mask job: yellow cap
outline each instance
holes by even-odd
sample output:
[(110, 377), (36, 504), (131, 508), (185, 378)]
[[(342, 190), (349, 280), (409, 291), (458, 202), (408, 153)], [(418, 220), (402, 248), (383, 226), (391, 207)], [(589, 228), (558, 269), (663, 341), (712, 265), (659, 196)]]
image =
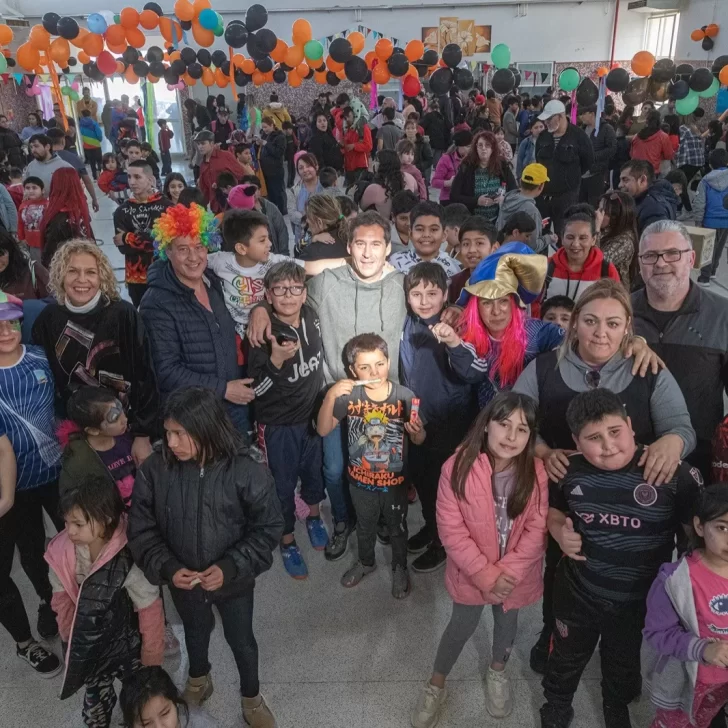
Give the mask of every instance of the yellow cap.
[(544, 165), (537, 163), (533, 163), (526, 166), (522, 172), (521, 181), (531, 184), (539, 185), (550, 181), (546, 168)]

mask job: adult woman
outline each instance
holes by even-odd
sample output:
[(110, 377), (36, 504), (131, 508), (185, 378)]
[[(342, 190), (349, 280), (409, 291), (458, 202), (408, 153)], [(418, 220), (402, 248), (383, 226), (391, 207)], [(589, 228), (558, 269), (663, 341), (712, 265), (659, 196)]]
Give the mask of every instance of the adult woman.
[(120, 298), (118, 287), (110, 262), (95, 243), (82, 240), (73, 240), (66, 243), (54, 257), (50, 272), (50, 289), (58, 302), (44, 307), (32, 328), (33, 340), (44, 348), (54, 375), (57, 396), (63, 408), (71, 394), (81, 386), (92, 384), (106, 387), (114, 391), (128, 412), (129, 430), (134, 439), (132, 452), (138, 464), (151, 452), (150, 437), (156, 434), (159, 401), (147, 334), (140, 318), (133, 306)]
[(9, 121), (6, 115), (0, 113), (0, 151), (5, 152), (9, 166), (23, 168), (25, 165), (25, 157), (23, 151), (23, 142), (20, 137), (14, 130), (9, 127)]
[(405, 189), (417, 194), (418, 190), (416, 179), (409, 174), (401, 170), (401, 164), (397, 153), (392, 150), (382, 150), (377, 157), (379, 164), (373, 180), (365, 189), (360, 201), (361, 209), (365, 211), (373, 206), (388, 221), (391, 215), (392, 198), (399, 192)]
[(0, 230), (0, 291), (13, 295), (21, 300), (36, 299), (44, 299), (50, 296), (48, 288), (49, 275), (47, 269), (39, 263), (31, 261), (21, 250), (19, 245), (11, 235), (5, 231)]
[(673, 159), (675, 152), (668, 136), (661, 128), (662, 122), (659, 112), (653, 111), (647, 114), (644, 127), (632, 139), (630, 151), (631, 160), (648, 160), (652, 165), (656, 175), (660, 173), (660, 167), (663, 161), (669, 161)]
[(286, 146), (286, 136), (275, 126), (274, 119), (270, 116), (263, 116), (261, 123), (261, 137), (258, 141), (259, 153), (259, 164), (265, 178), (269, 201), (276, 205), (282, 215), (287, 215), (287, 200), (284, 181), (284, 166)]
[(535, 116), (530, 125), (530, 134), (523, 139), (518, 147), (516, 169), (516, 177), (520, 180), (524, 168), (530, 164), (536, 161), (535, 151), (537, 138), (545, 128), (545, 123)]
[(317, 159), (319, 168), (329, 166), (341, 173), (343, 170), (343, 156), (338, 143), (334, 137), (329, 125), (329, 115), (321, 112), (316, 114), (311, 138), (308, 145), (308, 151)]
[(318, 177), (319, 165), (316, 157), (310, 153), (297, 154), (296, 167), (298, 178), (294, 186), (287, 191), (288, 200), (287, 204), (295, 245), (299, 245), (303, 237), (303, 218), (305, 214), (306, 204), (312, 195), (321, 194), (323, 189)]
[(178, 204), (180, 194), (187, 186), (186, 180), (182, 174), (174, 172), (166, 176), (163, 191), (163, 196), (170, 200), (174, 205)]
[(453, 181), (450, 198), (451, 202), (465, 204), (471, 212), (482, 216), (491, 223), (496, 223), (502, 199), (506, 192), (516, 188), (516, 183), (511, 169), (502, 159), (502, 155), (495, 135), (490, 132), (480, 132), (474, 136), (470, 151), (463, 161)]
[(40, 114), (36, 112), (29, 112), (27, 119), (28, 123), (21, 131), (20, 137), (23, 142), (28, 142), (31, 136), (38, 134), (45, 134), (47, 130), (43, 124)]
[(450, 130), (444, 116), (441, 111), (438, 99), (433, 99), (427, 111), (421, 119), (420, 124), (429, 140), (433, 153), (433, 166), (436, 168), (441, 158), (447, 151), (450, 145)]
[(176, 390), (192, 384), (201, 385), (213, 390), (226, 401), (229, 413), (240, 432), (248, 433), (249, 424), (247, 403), (253, 399), (253, 391), (248, 385), (251, 380), (242, 380), (235, 335), (235, 324), (226, 306), (220, 278), (206, 266), (211, 235), (217, 230), (214, 215), (193, 202), (189, 208), (179, 205), (167, 209), (155, 223), (154, 234), (160, 259), (149, 268), (148, 289), (140, 306), (140, 313), (150, 333), (151, 349), (160, 393), (163, 399)]
[(323, 194), (317, 194), (310, 197), (307, 202), (305, 212), (309, 239), (297, 253), (297, 257), (302, 260), (315, 260), (347, 257), (348, 229), (348, 223), (336, 198)]
[(93, 233), (85, 194), (82, 189), (78, 173), (72, 168), (60, 168), (54, 172), (51, 181), (49, 201), (40, 224), (41, 254), (41, 262), (48, 268), (56, 252), (67, 241), (78, 238), (93, 239)]
[[(568, 455), (575, 447), (564, 416), (567, 406), (577, 393), (602, 386), (616, 392), (624, 403), (638, 442), (650, 446), (644, 461), (646, 482), (659, 485), (671, 479), (680, 460), (695, 447), (696, 438), (682, 393), (673, 376), (666, 370), (656, 371), (656, 359), (648, 358), (642, 366), (630, 357), (630, 345), (633, 341), (632, 310), (629, 295), (622, 285), (608, 278), (594, 284), (576, 303), (568, 333), (560, 349), (543, 354), (527, 366), (514, 386), (514, 391), (529, 395), (539, 404), (541, 442), (536, 449), (536, 454), (543, 459), (552, 480), (557, 481), (566, 474)], [(538, 672), (544, 671), (553, 621), (551, 607), (554, 573), (561, 554), (551, 538), (547, 553), (544, 598), (544, 630), (531, 654), (531, 667)]]
[(172, 394), (164, 409), (165, 434), (161, 452), (154, 452), (137, 473), (128, 528), (129, 545), (134, 558), (149, 579), (157, 584), (166, 583), (183, 624), (190, 666), (183, 698), (196, 706), (209, 697), (213, 690), (208, 655), (210, 636), (214, 625), (213, 604), (217, 605), (226, 638), (238, 665), (244, 721), (250, 726), (274, 726), (274, 719), (260, 694), (258, 678), (258, 653), (252, 622), (255, 578), (272, 565), (272, 552), (283, 533), (283, 521), (270, 471), (250, 457), (216, 393), (203, 387), (189, 387)]
[(597, 226), (600, 231), (599, 245), (604, 259), (614, 265), (625, 288), (629, 291), (633, 274), (636, 272), (634, 266), (638, 240), (636, 220), (636, 210), (634, 200), (631, 196), (618, 190), (603, 194), (597, 213)]
[(433, 161), (433, 153), (429, 142), (429, 138), (422, 135), (418, 132), (418, 123), (412, 120), (405, 123), (405, 138), (414, 144), (415, 148), (415, 153), (414, 164), (419, 170), (426, 182), (429, 178)]
[(461, 131), (453, 135), (453, 145), (446, 153), (441, 156), (431, 180), (431, 186), (440, 190), (440, 204), (447, 205), (450, 201), (451, 189), (454, 179), (462, 161), (469, 153), (473, 138), (470, 131)]

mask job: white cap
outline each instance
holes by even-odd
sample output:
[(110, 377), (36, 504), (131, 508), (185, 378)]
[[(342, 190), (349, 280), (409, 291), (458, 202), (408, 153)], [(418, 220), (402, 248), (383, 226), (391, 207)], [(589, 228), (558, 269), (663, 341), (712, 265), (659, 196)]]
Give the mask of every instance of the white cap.
[(543, 112), (538, 116), (539, 120), (545, 121), (557, 114), (565, 114), (566, 110), (565, 106), (560, 100), (551, 100), (545, 105)]

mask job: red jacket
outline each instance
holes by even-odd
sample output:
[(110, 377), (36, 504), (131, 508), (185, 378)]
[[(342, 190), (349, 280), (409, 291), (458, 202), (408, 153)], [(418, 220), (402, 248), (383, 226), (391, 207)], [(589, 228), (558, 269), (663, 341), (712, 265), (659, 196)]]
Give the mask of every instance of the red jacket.
[(238, 181), (245, 175), (245, 171), (232, 153), (216, 148), (212, 152), (210, 160), (201, 162), (198, 186), (214, 213), (224, 212), (214, 192), (218, 176), (221, 172), (230, 172)]
[(656, 174), (660, 174), (660, 165), (663, 160), (672, 160), (675, 154), (675, 151), (668, 135), (664, 132), (660, 130), (646, 139), (643, 139), (638, 135), (632, 138), (630, 154), (632, 160), (644, 160), (651, 163)]
[[(359, 169), (367, 169), (369, 164), (369, 155), (372, 151), (373, 147), (371, 132), (367, 124), (363, 126), (362, 138), (356, 129), (352, 128), (346, 131), (343, 136), (344, 149), (342, 150), (344, 155), (344, 165), (345, 171), (353, 171)], [(346, 150), (346, 145), (354, 145), (352, 150)]]

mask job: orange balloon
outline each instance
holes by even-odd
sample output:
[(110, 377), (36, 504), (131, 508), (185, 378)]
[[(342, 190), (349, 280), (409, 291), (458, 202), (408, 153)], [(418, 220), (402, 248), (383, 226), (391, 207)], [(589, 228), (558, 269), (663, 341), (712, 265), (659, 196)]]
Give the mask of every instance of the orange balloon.
[(599, 78), (605, 77), (609, 73), (609, 69), (605, 66), (601, 66), (597, 68), (597, 74)]
[(357, 55), (363, 51), (365, 44), (365, 38), (363, 34), (357, 31), (350, 33), (347, 37), (352, 46), (353, 55)]
[(719, 32), (719, 26), (716, 24), (709, 24), (705, 30), (705, 35), (710, 38), (714, 38)]
[(31, 71), (38, 65), (40, 58), (40, 54), (38, 50), (28, 42), (19, 46), (16, 53), (16, 60), (19, 65), (27, 71)]
[(148, 82), (155, 84), (159, 81), (159, 77), (154, 76), (150, 74), (148, 74), (146, 78)]
[(160, 18), (159, 26), (161, 34), (169, 43), (177, 42), (178, 44), (182, 39), (182, 30), (181, 26), (178, 22), (166, 17)]
[(363, 84), (361, 88), (362, 92), (367, 93), (371, 92), (371, 84), (369, 83), (365, 84)]
[(248, 75), (252, 75), (256, 70), (255, 62), (251, 59), (245, 59), (242, 64), (242, 71)]
[(344, 69), (340, 70), (341, 71), (336, 72), (336, 76), (341, 80), (346, 80), (346, 74)]
[(139, 81), (139, 77), (137, 75), (134, 71), (132, 66), (129, 66), (124, 73), (124, 76), (127, 82), (131, 84), (135, 84)]
[(232, 60), (234, 68), (242, 68), (242, 63), (244, 62), (245, 58), (241, 53), (235, 53)]
[(344, 64), (337, 62), (329, 56), (326, 59), (326, 65), (328, 69), (336, 73), (341, 72), (344, 68)]
[(107, 44), (120, 45), (126, 42), (126, 33), (125, 28), (117, 24), (113, 24), (106, 29), (105, 36)]
[(77, 48), (83, 48), (83, 43), (87, 36), (91, 33), (85, 28), (79, 28), (79, 32), (75, 39), (70, 40), (70, 43)]
[(116, 73), (119, 74), (123, 74), (125, 70), (125, 64), (121, 61), (117, 61), (116, 64)]
[(139, 20), (139, 24), (144, 28), (148, 30), (154, 29), (158, 26), (159, 22), (159, 15), (152, 10), (144, 10), (140, 13)]
[(129, 29), (138, 27), (140, 19), (140, 14), (135, 8), (129, 7), (125, 7), (120, 12), (120, 24), (125, 28)]
[(286, 65), (293, 68), (302, 63), (304, 59), (304, 51), (302, 46), (298, 45), (294, 45), (289, 47), (284, 61)]
[(0, 26), (0, 44), (6, 45), (12, 42), (14, 36), (11, 28), (8, 25), (4, 24)]
[(252, 75), (252, 79), (255, 86), (261, 86), (265, 81), (265, 77), (261, 72), (256, 70)]
[(122, 44), (112, 44), (107, 42), (106, 46), (108, 51), (114, 54), (122, 54), (126, 50), (128, 46), (125, 40)]
[(220, 86), (224, 86), (225, 84), (229, 82), (229, 77), (223, 73), (222, 69), (218, 68), (215, 71), (215, 79), (216, 83)]
[(405, 48), (405, 56), (412, 62), (420, 60), (423, 56), (425, 50), (423, 41), (414, 39), (410, 41)]
[(314, 75), (315, 82), (320, 85), (326, 85), (327, 81), (327, 72), (316, 72)]
[(168, 54), (168, 61), (172, 62), (176, 60), (181, 59), (181, 55), (180, 51), (176, 50)]
[(389, 39), (383, 38), (376, 42), (375, 51), (376, 55), (382, 60), (385, 61), (389, 59), (393, 52), (393, 43)]
[(192, 21), (192, 32), (194, 40), (201, 46), (208, 47), (212, 45), (215, 37), (213, 31), (202, 28), (198, 21)]
[(146, 41), (144, 33), (136, 27), (132, 28), (126, 28), (126, 38), (129, 45), (134, 48), (138, 49), (143, 47)]
[(724, 68), (720, 71), (719, 75), (719, 79), (720, 83), (724, 86), (728, 86), (728, 66), (724, 66)]
[(201, 78), (201, 82), (206, 86), (212, 86), (215, 82), (214, 74), (210, 67), (203, 67), (202, 75)]
[(37, 49), (39, 51), (47, 49), (50, 44), (51, 36), (42, 25), (36, 25), (31, 28), (28, 41), (32, 47)]
[(415, 78), (419, 79), (419, 74), (416, 67), (412, 64), (410, 64), (408, 69), (404, 77), (411, 76)]
[(288, 80), (289, 86), (295, 88), (300, 87), (302, 83), (302, 79), (297, 71), (295, 72), (290, 72), (288, 75)]
[(287, 43), (281, 39), (278, 39), (276, 46), (270, 54), (271, 58), (275, 61), (279, 63), (285, 62), (286, 55), (289, 48)]
[(192, 86), (196, 85), (197, 81), (197, 79), (192, 78), (188, 73), (184, 73), (186, 74), (183, 74), (182, 78), (185, 82), (187, 86)]
[(195, 10), (193, 5), (187, 0), (176, 0), (174, 7), (174, 13), (180, 21), (192, 21), (195, 17)]
[(269, 72), (264, 74), (264, 78), (266, 83), (272, 83), (274, 82), (273, 75), (273, 70)]
[(379, 85), (383, 85), (389, 82), (391, 76), (386, 65), (387, 64), (379, 63), (374, 69), (372, 75), (373, 81)]
[(301, 80), (305, 80), (311, 68), (305, 63), (300, 63), (295, 69), (296, 74), (300, 77)]
[(373, 61), (378, 58), (378, 57), (374, 51), (369, 51), (365, 56), (365, 62), (369, 70), (372, 70), (373, 66)]
[(50, 56), (52, 60), (62, 67), (67, 65), (70, 54), (70, 46), (68, 42), (65, 38), (59, 37), (52, 41), (50, 48)]
[(303, 46), (307, 42), (312, 39), (312, 28), (310, 22), (304, 19), (298, 19), (293, 23), (292, 32), (292, 36), (294, 44)]
[(85, 53), (90, 56), (96, 57), (103, 51), (104, 45), (103, 37), (99, 34), (89, 33), (85, 38), (82, 48)]
[(77, 59), (81, 64), (85, 64), (90, 62), (91, 58), (90, 57), (85, 51), (81, 50), (82, 51), (79, 51), (77, 55)]
[(701, 29), (697, 29), (692, 32), (690, 37), (694, 41), (702, 41), (705, 36), (705, 32)]
[(194, 0), (193, 5), (194, 13), (194, 17), (197, 18), (203, 9), (211, 9), (211, 4), (210, 0)]
[(644, 77), (649, 76), (652, 71), (656, 60), (654, 55), (648, 51), (640, 51), (633, 56), (631, 63), (632, 71), (638, 76)]

